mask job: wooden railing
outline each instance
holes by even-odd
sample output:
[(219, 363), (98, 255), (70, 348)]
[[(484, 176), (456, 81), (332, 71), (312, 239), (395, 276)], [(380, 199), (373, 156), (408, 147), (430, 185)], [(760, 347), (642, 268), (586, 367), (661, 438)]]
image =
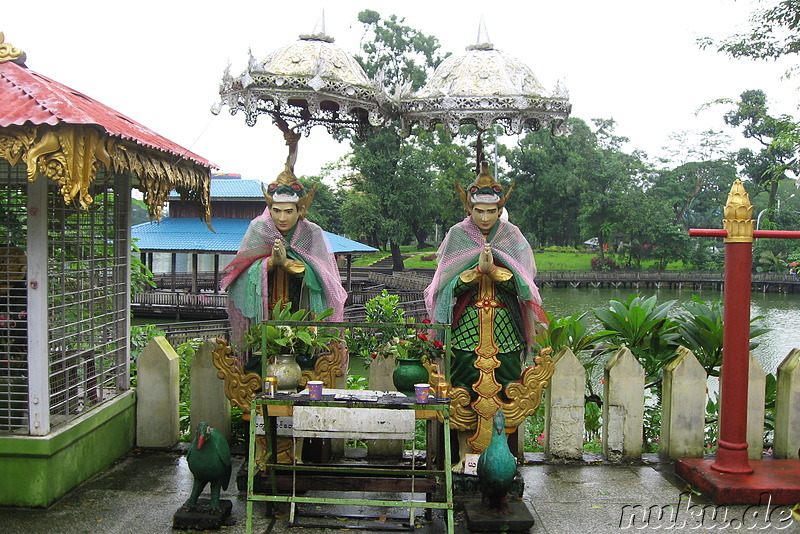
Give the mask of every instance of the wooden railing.
[(195, 293), (164, 291), (151, 291), (142, 293), (133, 296), (132, 303), (141, 307), (163, 307), (184, 308), (192, 310), (202, 308), (225, 308), (227, 304), (227, 294), (217, 294)]

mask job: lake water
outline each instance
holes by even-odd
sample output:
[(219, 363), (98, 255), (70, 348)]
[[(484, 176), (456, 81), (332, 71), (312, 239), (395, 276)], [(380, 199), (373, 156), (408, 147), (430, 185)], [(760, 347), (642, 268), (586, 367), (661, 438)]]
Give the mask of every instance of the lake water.
[[(751, 293), (751, 317), (763, 316), (762, 325), (773, 330), (755, 339), (761, 343), (754, 351), (754, 355), (767, 373), (775, 373), (777, 367), (793, 348), (800, 348), (800, 295), (773, 293)], [(540, 288), (544, 308), (554, 317), (568, 316), (601, 307), (607, 306), (609, 300), (614, 299), (624, 300), (636, 290), (625, 289), (563, 288), (545, 288)], [(713, 290), (639, 290), (638, 293), (644, 296), (656, 295), (659, 302), (678, 300), (672, 311), (677, 311), (681, 309), (680, 303), (690, 301), (693, 293), (707, 302), (724, 299), (722, 292)]]

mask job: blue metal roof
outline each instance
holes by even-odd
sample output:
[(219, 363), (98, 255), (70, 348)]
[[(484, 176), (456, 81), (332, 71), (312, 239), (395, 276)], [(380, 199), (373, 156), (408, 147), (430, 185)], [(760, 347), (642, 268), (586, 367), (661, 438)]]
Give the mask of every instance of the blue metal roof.
[[(214, 178), (210, 180), (210, 198), (214, 199), (227, 198), (252, 199), (264, 199), (261, 187), (262, 182), (255, 180), (236, 179), (224, 178)], [(170, 192), (170, 198), (179, 198), (179, 194), (175, 191)]]
[[(131, 235), (142, 252), (188, 252), (234, 254), (237, 250), (251, 220), (246, 219), (212, 218), (210, 223), (216, 232), (210, 231), (203, 220), (194, 218), (163, 218), (161, 223), (151, 222), (131, 226)], [(338, 254), (359, 252), (363, 253), (376, 251), (377, 249), (329, 232), (324, 232), (334, 253)]]

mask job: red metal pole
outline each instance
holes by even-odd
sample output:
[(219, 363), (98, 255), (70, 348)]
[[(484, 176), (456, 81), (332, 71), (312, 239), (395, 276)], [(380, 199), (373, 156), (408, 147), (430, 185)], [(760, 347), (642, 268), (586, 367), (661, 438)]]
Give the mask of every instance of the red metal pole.
[(749, 339), (752, 243), (744, 242), (725, 242), (725, 273), (723, 355), (721, 374), (720, 397), (720, 432), (715, 462), (711, 464), (711, 468), (724, 473), (739, 474), (753, 473), (753, 469), (748, 462), (748, 446), (746, 440), (749, 363)]

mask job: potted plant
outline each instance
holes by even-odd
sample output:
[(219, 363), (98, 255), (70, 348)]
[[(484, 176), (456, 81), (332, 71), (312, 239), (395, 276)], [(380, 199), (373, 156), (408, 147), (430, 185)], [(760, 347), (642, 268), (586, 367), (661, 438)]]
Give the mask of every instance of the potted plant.
[(327, 309), (316, 316), (306, 308), (291, 312), (291, 303), (278, 301), (273, 309), (271, 321), (263, 321), (251, 327), (243, 337), (241, 348), (251, 354), (245, 369), (254, 372), (260, 372), (262, 376), (271, 375), (278, 377), (278, 389), (282, 391), (296, 391), (301, 379), (303, 369), (312, 369), (317, 355), (320, 351), (327, 350), (331, 342), (340, 340), (335, 330), (320, 327), (316, 325), (290, 324), (299, 322), (322, 321), (333, 314), (333, 309)]
[[(438, 361), (444, 354), (444, 345), (438, 340), (431, 338), (425, 328), (415, 331), (406, 339), (400, 342), (399, 347), (400, 354), (397, 359), (398, 364), (392, 375), (395, 387), (399, 391), (408, 395), (414, 395), (414, 384), (428, 382), (428, 372), (423, 364), (427, 361)], [(421, 324), (430, 324), (430, 320), (424, 319)]]

